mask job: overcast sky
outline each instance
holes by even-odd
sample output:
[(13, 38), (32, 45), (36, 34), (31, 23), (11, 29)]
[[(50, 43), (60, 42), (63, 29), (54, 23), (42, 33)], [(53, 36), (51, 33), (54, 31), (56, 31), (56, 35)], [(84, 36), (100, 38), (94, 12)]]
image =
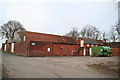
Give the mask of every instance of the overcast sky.
[(0, 21), (0, 25), (2, 25), (8, 21), (11, 20), (16, 20), (21, 22), (27, 30), (35, 32), (38, 32), (52, 34), (63, 35), (71, 30), (72, 27), (77, 27), (80, 31), (81, 29), (81, 28), (87, 24), (93, 25), (94, 26), (98, 28), (102, 31), (108, 31), (111, 26), (117, 22), (118, 16), (117, 4), (112, 2), (112, 0), (0, 0)]

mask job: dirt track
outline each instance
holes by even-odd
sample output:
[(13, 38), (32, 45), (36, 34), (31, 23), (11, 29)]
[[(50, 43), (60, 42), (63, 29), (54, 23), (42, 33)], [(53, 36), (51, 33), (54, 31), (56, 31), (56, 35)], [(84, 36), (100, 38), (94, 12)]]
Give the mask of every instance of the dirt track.
[[(11, 54), (5, 53), (3, 53), (3, 57), (4, 67), (6, 69), (5, 72), (7, 72), (7, 76), (4, 77), (15, 78), (117, 78), (118, 76), (117, 72), (116, 72), (118, 68), (118, 58), (116, 57), (92, 57), (88, 56), (70, 57), (24, 57)], [(105, 71), (104, 67), (108, 69)], [(99, 64), (99, 68), (98, 66)], [(112, 70), (114, 71), (111, 71)], [(103, 72), (104, 71), (106, 72)]]

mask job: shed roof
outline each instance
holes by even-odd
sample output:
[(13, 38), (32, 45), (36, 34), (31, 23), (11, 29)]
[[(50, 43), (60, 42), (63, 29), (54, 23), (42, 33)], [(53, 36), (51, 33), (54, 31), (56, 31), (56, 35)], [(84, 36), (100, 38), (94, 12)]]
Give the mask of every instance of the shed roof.
[(84, 40), (85, 44), (98, 44), (96, 40), (94, 39), (86, 38), (78, 37), (78, 40)]
[(40, 33), (27, 31), (25, 33), (26, 35), (31, 37), (31, 39), (30, 40), (43, 41), (49, 42), (60, 43), (75, 44), (77, 44), (77, 41), (74, 39), (70, 37), (62, 36), (50, 34)]
[(86, 44), (89, 44), (87, 43), (92, 44), (98, 44), (96, 40), (87, 38), (84, 38)]
[(96, 40), (98, 44), (98, 45), (102, 46), (103, 44), (103, 40)]

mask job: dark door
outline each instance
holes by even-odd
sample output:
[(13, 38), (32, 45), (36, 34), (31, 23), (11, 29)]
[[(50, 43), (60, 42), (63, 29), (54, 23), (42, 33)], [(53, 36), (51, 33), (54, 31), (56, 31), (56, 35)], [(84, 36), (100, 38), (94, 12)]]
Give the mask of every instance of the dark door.
[(86, 56), (87, 56), (91, 55), (89, 53), (89, 48), (86, 48)]

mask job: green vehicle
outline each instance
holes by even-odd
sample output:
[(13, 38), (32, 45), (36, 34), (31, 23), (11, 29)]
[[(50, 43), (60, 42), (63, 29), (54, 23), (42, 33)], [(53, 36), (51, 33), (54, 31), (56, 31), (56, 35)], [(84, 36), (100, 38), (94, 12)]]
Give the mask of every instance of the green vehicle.
[(112, 55), (112, 49), (108, 46), (93, 46), (92, 49), (92, 57), (95, 56), (107, 56), (111, 57)]

